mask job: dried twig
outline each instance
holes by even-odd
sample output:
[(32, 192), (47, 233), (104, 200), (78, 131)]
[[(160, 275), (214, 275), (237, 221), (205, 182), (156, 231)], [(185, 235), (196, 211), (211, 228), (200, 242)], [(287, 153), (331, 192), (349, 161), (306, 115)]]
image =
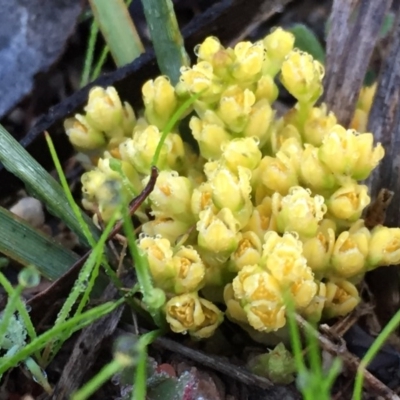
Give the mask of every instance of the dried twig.
[(343, 125), (347, 126), (350, 122), (354, 112), (357, 100), (368, 66), (374, 48), (387, 10), (391, 4), (391, 0), (372, 1), (368, 0), (361, 0), (356, 19), (351, 27), (349, 18), (355, 1), (343, 0), (335, 0), (333, 9), (332, 22), (328, 37), (327, 54), (327, 73), (324, 85), (325, 89), (324, 100)]

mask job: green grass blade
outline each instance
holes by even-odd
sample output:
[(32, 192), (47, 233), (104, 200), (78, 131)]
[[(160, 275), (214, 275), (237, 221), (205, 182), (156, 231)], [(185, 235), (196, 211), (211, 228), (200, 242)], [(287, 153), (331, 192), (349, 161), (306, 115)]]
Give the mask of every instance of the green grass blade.
[[(83, 242), (87, 243), (79, 222), (73, 212), (61, 187), (45, 169), (35, 160), (28, 153), (7, 131), (1, 124), (0, 127), (0, 161), (8, 171), (12, 173), (24, 182), (35, 197), (45, 203), (51, 213), (60, 218), (72, 231), (76, 233)], [(85, 220), (89, 227), (91, 232), (96, 239), (99, 237), (99, 233), (90, 218), (84, 215)]]
[(50, 237), (33, 228), (24, 221), (10, 212), (0, 207), (0, 252), (12, 259), (24, 265), (34, 265), (42, 275), (51, 280), (55, 280), (67, 271), (68, 269), (78, 258), (76, 254), (70, 251)]
[(121, 67), (131, 62), (144, 52), (144, 48), (137, 33), (136, 29), (130, 16), (126, 6), (123, 0), (90, 0), (90, 4), (96, 21), (105, 39), (117, 66)]
[(66, 330), (71, 330), (76, 331), (83, 328), (98, 319), (110, 313), (120, 306), (124, 302), (124, 298), (114, 302), (108, 302), (89, 310), (76, 317), (70, 319), (61, 324), (50, 329), (30, 342), (17, 353), (10, 357), (5, 358), (5, 357), (0, 358), (0, 375), (7, 371), (7, 370), (16, 366), (37, 351), (42, 349), (53, 337), (57, 336)]
[(94, 50), (99, 30), (97, 25), (95, 21), (92, 21), (88, 44), (85, 57), (84, 64), (80, 85), (82, 87), (88, 84), (90, 76), (90, 72), (92, 68), (94, 54)]
[(368, 350), (361, 362), (358, 369), (355, 381), (353, 396), (353, 400), (361, 400), (362, 396), (362, 392), (364, 376), (364, 371), (372, 360), (377, 354), (382, 346), (383, 346), (390, 335), (400, 324), (400, 309), (391, 319), (378, 336)]
[(184, 47), (184, 43), (177, 21), (171, 0), (142, 0), (143, 7), (150, 34), (157, 59), (158, 65), (162, 73), (170, 78), (173, 84), (177, 84), (179, 80), (180, 70), (181, 66), (187, 66), (191, 63)]

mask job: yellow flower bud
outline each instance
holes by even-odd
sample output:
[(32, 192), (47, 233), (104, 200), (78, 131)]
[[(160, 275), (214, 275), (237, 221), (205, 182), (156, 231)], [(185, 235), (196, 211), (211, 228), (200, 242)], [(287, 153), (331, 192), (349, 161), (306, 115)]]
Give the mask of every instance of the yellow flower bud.
[(248, 321), (251, 327), (259, 331), (266, 332), (276, 331), (284, 326), (286, 322), (285, 315), (285, 307), (281, 304), (271, 303), (266, 300), (258, 300), (247, 304), (243, 308), (247, 315)]
[(113, 137), (112, 132), (117, 128), (122, 128), (121, 123), (122, 122), (123, 110), (122, 104), (118, 94), (114, 87), (108, 87), (105, 89), (101, 87), (95, 87), (90, 90), (89, 95), (88, 102), (85, 108), (87, 120), (94, 128), (103, 132), (109, 137)]
[(358, 144), (357, 144), (355, 131), (347, 130), (340, 125), (334, 125), (326, 135), (319, 150), (319, 159), (324, 163), (326, 167), (334, 173), (340, 175), (351, 175), (356, 165), (359, 155)]
[(319, 223), (323, 218), (327, 210), (323, 197), (319, 195), (311, 196), (311, 191), (299, 186), (295, 186), (289, 189), (289, 194), (282, 196), (278, 193), (272, 194), (272, 209), (277, 221), (278, 231), (282, 233), (284, 232), (295, 231), (302, 237), (311, 237), (316, 235)]
[(359, 156), (357, 161), (353, 169), (352, 173), (352, 177), (357, 180), (363, 180), (367, 178), (370, 174), (373, 169), (377, 166), (379, 162), (384, 156), (385, 151), (379, 142), (375, 148), (373, 148), (373, 133), (364, 133), (356, 136), (356, 144)]
[(212, 190), (210, 182), (204, 182), (198, 187), (193, 190), (191, 202), (191, 209), (193, 214), (198, 217), (201, 212), (209, 208), (216, 212), (216, 209), (212, 201)]
[(253, 176), (255, 180), (255, 184), (258, 185), (257, 181), (261, 181), (265, 187), (269, 190), (270, 193), (277, 192), (283, 195), (287, 194), (291, 186), (298, 186), (298, 180), (294, 165), (289, 158), (285, 154), (278, 152), (275, 157), (265, 156), (261, 161), (258, 168), (255, 171)]
[(227, 317), (231, 320), (236, 323), (241, 323), (248, 324), (247, 316), (240, 304), (240, 303), (235, 297), (233, 288), (233, 284), (227, 284), (224, 289), (224, 293), (223, 294), (224, 298), (224, 302), (227, 308), (226, 313)]
[(314, 104), (321, 95), (323, 90), (322, 81), (324, 74), (324, 67), (309, 54), (296, 49), (293, 49), (286, 57), (281, 68), (281, 82), (290, 93), (301, 103)]
[(236, 80), (241, 81), (252, 81), (256, 79), (261, 72), (264, 56), (264, 44), (260, 41), (255, 43), (247, 42), (238, 42), (234, 48), (234, 53), (236, 57), (235, 61), (231, 67), (231, 71), (232, 75)]
[(170, 263), (175, 271), (175, 275), (173, 285), (173, 292), (178, 295), (180, 294), (192, 292), (199, 290), (204, 284), (204, 280), (206, 268), (198, 252), (191, 247), (181, 246), (172, 258)]
[(279, 92), (278, 88), (274, 81), (273, 77), (270, 75), (263, 75), (257, 82), (257, 86), (255, 90), (256, 101), (263, 99), (265, 99), (271, 104), (278, 98)]
[(268, 73), (273, 76), (278, 72), (281, 67), (282, 63), (286, 57), (293, 49), (295, 39), (293, 34), (287, 31), (285, 31), (281, 28), (277, 28), (264, 38), (263, 42), (267, 53), (267, 57), (266, 64)]
[(363, 110), (359, 109), (354, 110), (354, 114), (349, 126), (350, 129), (353, 129), (359, 132), (364, 132), (367, 128), (369, 115)]
[(232, 172), (237, 172), (239, 166), (253, 170), (257, 167), (261, 160), (262, 154), (258, 147), (259, 141), (256, 137), (247, 137), (245, 138), (239, 138), (233, 139), (226, 143), (222, 147), (222, 155), (221, 157), (223, 164), (227, 166)]
[(340, 234), (336, 240), (333, 251), (331, 260), (332, 270), (336, 276), (343, 278), (351, 278), (361, 274), (365, 271), (366, 260), (368, 253), (370, 234), (369, 230), (365, 227), (352, 234), (351, 232), (345, 231)]
[(296, 309), (303, 309), (309, 306), (314, 298), (318, 290), (318, 286), (315, 281), (311, 278), (303, 279), (301, 278), (293, 283), (290, 287), (290, 292), (293, 298)]
[(206, 61), (212, 63), (212, 61), (214, 57), (223, 47), (220, 42), (218, 38), (210, 36), (205, 39), (203, 43), (195, 46), (194, 51), (194, 52), (197, 56), (199, 61)]
[(194, 330), (202, 324), (205, 320), (205, 316), (203, 312), (201, 303), (197, 293), (188, 293), (173, 297), (166, 303), (165, 307), (166, 319), (170, 326), (172, 331), (178, 333), (186, 333), (190, 330)]
[(136, 117), (133, 109), (129, 103), (125, 102), (124, 103), (122, 113), (122, 119), (121, 126), (125, 137), (130, 137), (132, 136), (136, 121)]
[[(143, 174), (149, 174), (153, 157), (159, 142), (161, 138), (161, 134), (157, 127), (150, 124), (145, 130), (135, 132), (133, 138), (127, 140), (120, 144), (119, 149), (122, 159), (131, 162), (137, 170), (139, 172)], [(163, 145), (160, 154), (158, 166), (161, 170), (167, 163), (167, 156), (169, 151), (171, 150), (168, 145), (169, 144), (166, 140)]]
[(254, 137), (258, 138), (260, 142), (260, 146), (263, 146), (269, 138), (270, 134), (270, 130), (269, 130), (274, 113), (267, 99), (263, 99), (254, 104), (249, 115), (247, 124), (244, 129), (243, 134), (247, 137)]
[(204, 316), (204, 321), (194, 329), (189, 330), (190, 336), (195, 339), (202, 339), (211, 337), (214, 333), (223, 320), (223, 313), (211, 302), (205, 299), (199, 298)]
[(106, 145), (106, 139), (102, 131), (96, 129), (89, 123), (85, 117), (79, 114), (76, 114), (75, 117), (66, 119), (64, 122), (64, 128), (68, 136), (71, 143), (78, 151), (85, 152), (89, 150), (93, 150), (100, 149)]
[(370, 86), (366, 86), (362, 87), (360, 92), (359, 97), (357, 104), (357, 108), (369, 113), (371, 108), (374, 97), (376, 92), (377, 84), (378, 83), (374, 83), (374, 84)]
[(323, 312), (324, 317), (331, 318), (348, 315), (358, 304), (360, 300), (357, 288), (353, 284), (348, 281), (343, 279), (344, 280), (337, 280), (329, 281), (325, 283), (326, 287), (326, 299)]
[(174, 88), (167, 77), (163, 76), (159, 76), (154, 80), (150, 80), (145, 83), (142, 88), (143, 99), (145, 108), (145, 115), (150, 124), (157, 126), (159, 129), (163, 129), (165, 125), (169, 120), (173, 114), (177, 106), (178, 102), (175, 93)]
[(235, 271), (239, 271), (247, 265), (257, 265), (261, 258), (262, 243), (259, 237), (253, 232), (249, 231), (244, 232), (242, 237), (235, 252), (231, 256), (229, 266), (231, 270)]
[[(222, 167), (218, 168), (214, 173), (211, 179), (209, 180), (211, 185), (212, 199), (215, 206), (221, 209), (225, 207), (229, 208), (233, 213), (240, 211), (246, 204), (250, 202), (250, 198), (251, 188), (250, 184), (251, 170), (238, 166), (238, 175), (232, 173), (229, 169)], [(251, 212), (251, 203), (250, 205), (250, 214)]]
[(311, 270), (308, 266), (305, 258), (302, 253), (303, 249), (302, 243), (295, 234), (289, 233), (285, 233), (281, 238), (275, 231), (270, 231), (265, 234), (264, 241), (261, 264), (271, 273), (281, 286), (285, 287), (290, 286), (294, 283), (300, 280), (313, 280), (313, 275)]
[(149, 236), (159, 236), (164, 238), (168, 240), (171, 244), (175, 244), (179, 238), (186, 234), (190, 230), (190, 226), (188, 223), (176, 220), (169, 218), (160, 217), (153, 220), (148, 221), (142, 224), (141, 228), (143, 233)]
[(149, 196), (150, 203), (152, 208), (152, 213), (157, 217), (169, 217), (189, 224), (194, 222), (194, 216), (191, 212), (191, 200), (193, 188), (189, 179), (183, 176), (179, 176), (177, 172), (164, 170), (160, 172), (153, 190)]
[(138, 244), (139, 248), (146, 254), (151, 275), (152, 275), (155, 285), (160, 288), (165, 290), (169, 290), (173, 284), (176, 272), (171, 263), (173, 252), (170, 242), (164, 238), (156, 238), (141, 236), (139, 239)]
[(200, 61), (191, 68), (187, 67), (181, 67), (180, 72), (181, 72), (180, 81), (177, 87), (177, 93), (178, 95), (187, 91), (190, 95), (202, 92), (200, 99), (210, 102), (216, 101), (219, 97), (223, 88), (219, 80), (213, 72), (213, 67), (208, 61)]
[(304, 123), (303, 132), (303, 137), (304, 141), (313, 145), (314, 146), (319, 147), (322, 143), (325, 137), (337, 123), (336, 117), (332, 112), (328, 112), (326, 104), (322, 104), (322, 105), (318, 107), (314, 107), (310, 110), (308, 115)]
[(192, 117), (190, 121), (189, 126), (192, 132), (193, 136), (199, 144), (200, 154), (206, 159), (216, 159), (220, 158), (222, 151), (222, 146), (229, 142), (230, 138), (229, 134), (222, 124), (209, 123), (201, 120), (196, 117)]
[(271, 138), (271, 147), (272, 153), (276, 153), (280, 151), (289, 157), (294, 163), (297, 171), (298, 169), (303, 151), (302, 139), (300, 133), (294, 125), (289, 124), (279, 127), (280, 122), (279, 120), (275, 127), (277, 129), (272, 129)]
[(224, 255), (228, 257), (236, 250), (240, 237), (239, 230), (240, 226), (238, 221), (234, 217), (232, 213), (228, 208), (224, 208), (216, 214), (213, 213), (212, 209), (209, 208), (199, 213), (199, 220), (196, 226), (199, 233), (198, 236), (198, 245), (204, 250), (214, 253)]
[(335, 177), (333, 173), (319, 160), (318, 153), (319, 149), (309, 144), (304, 144), (305, 148), (301, 156), (300, 169), (300, 180), (302, 184), (310, 187), (315, 192), (321, 193), (322, 192), (331, 190), (337, 185)]
[(260, 240), (263, 240), (266, 232), (272, 230), (272, 231), (277, 230), (277, 226), (276, 219), (272, 211), (272, 199), (269, 197), (265, 197), (260, 204), (255, 207), (246, 226), (242, 230), (244, 233), (249, 231), (254, 233), (258, 236)]
[(335, 242), (335, 231), (325, 222), (328, 220), (323, 220), (320, 225), (316, 234), (315, 237), (305, 240), (303, 244), (303, 256), (307, 259), (307, 263), (314, 273), (321, 274), (327, 269), (330, 264), (330, 260)]
[(282, 303), (282, 298), (281, 289), (277, 280), (268, 272), (257, 265), (247, 265), (242, 268), (232, 282), (235, 298), (244, 302), (253, 302), (259, 300), (266, 300), (272, 303)]
[(336, 218), (347, 221), (353, 222), (359, 219), (364, 209), (370, 202), (370, 198), (368, 195), (368, 187), (365, 185), (359, 185), (354, 182), (349, 182), (332, 194), (327, 201), (328, 210), (330, 214)]
[(300, 312), (308, 321), (316, 323), (316, 322), (320, 321), (324, 307), (326, 299), (326, 285), (322, 282), (317, 282), (318, 289), (316, 294), (309, 305)]
[(368, 260), (369, 269), (373, 269), (380, 266), (395, 265), (400, 264), (400, 228), (390, 228), (379, 225), (371, 231), (371, 238), (369, 243)]
[(218, 116), (222, 119), (229, 129), (235, 133), (239, 133), (243, 131), (248, 122), (250, 113), (255, 102), (255, 96), (253, 92), (248, 89), (244, 89), (244, 90), (237, 85), (231, 85), (221, 95), (217, 112)]

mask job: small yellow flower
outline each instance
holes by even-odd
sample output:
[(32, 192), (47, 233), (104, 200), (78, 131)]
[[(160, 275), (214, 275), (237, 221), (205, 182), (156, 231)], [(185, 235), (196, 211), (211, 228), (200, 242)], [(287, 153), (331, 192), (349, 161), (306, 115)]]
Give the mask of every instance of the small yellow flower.
[(312, 196), (310, 190), (299, 186), (295, 186), (289, 189), (289, 194), (282, 196), (278, 193), (272, 194), (272, 202), (273, 212), (277, 221), (278, 231), (282, 233), (285, 232), (295, 231), (302, 237), (308, 238), (316, 235), (319, 223), (323, 218), (327, 210), (323, 197), (319, 195)]
[(400, 228), (390, 228), (379, 225), (372, 230), (369, 244), (368, 261), (369, 269), (373, 269), (380, 266), (395, 265), (400, 264)]
[[(136, 131), (134, 134), (132, 139), (128, 139), (121, 143), (119, 147), (119, 151), (123, 160), (131, 162), (137, 170), (139, 172), (143, 174), (149, 174), (153, 157), (159, 142), (161, 138), (161, 134), (159, 130), (156, 126), (150, 125), (142, 131)], [(158, 167), (161, 169), (166, 166), (168, 153), (170, 149), (166, 140), (163, 145), (160, 154)]]
[(234, 48), (234, 53), (236, 57), (235, 61), (231, 67), (231, 71), (232, 75), (236, 80), (241, 81), (252, 81), (256, 79), (261, 72), (262, 67), (264, 58), (264, 44), (260, 41), (255, 43), (247, 42), (238, 42)]
[(85, 117), (79, 114), (76, 114), (75, 117), (66, 119), (64, 122), (64, 128), (68, 136), (70, 141), (75, 148), (80, 151), (85, 152), (92, 150), (100, 149), (106, 145), (106, 138), (103, 132), (94, 128), (87, 120)]
[(223, 167), (218, 168), (213, 174), (212, 178), (209, 181), (211, 186), (212, 200), (215, 206), (220, 209), (229, 208), (242, 227), (247, 224), (253, 209), (250, 197), (251, 189), (250, 181), (251, 175), (251, 171), (245, 168), (239, 166), (237, 176), (228, 169)]
[(239, 222), (234, 217), (231, 210), (224, 208), (216, 214), (209, 208), (199, 213), (199, 220), (196, 226), (199, 233), (198, 236), (198, 243), (201, 248), (212, 253), (224, 255), (228, 258), (236, 249), (240, 240), (239, 227), (240, 229)]
[(264, 156), (258, 167), (254, 172), (253, 177), (255, 186), (259, 185), (260, 181), (261, 181), (271, 194), (277, 192), (283, 195), (287, 194), (291, 186), (298, 186), (298, 179), (295, 168), (291, 160), (285, 154), (278, 152), (275, 157)]
[(176, 272), (171, 263), (173, 252), (170, 242), (164, 238), (155, 238), (143, 236), (139, 239), (138, 244), (139, 248), (146, 254), (150, 271), (156, 286), (165, 290), (170, 290), (171, 286), (173, 282)]
[(335, 280), (329, 281), (325, 283), (326, 287), (326, 299), (323, 312), (324, 317), (329, 318), (333, 318), (346, 315), (350, 313), (358, 304), (360, 300), (359, 295), (357, 289), (353, 284), (346, 280), (343, 279), (339, 280)]
[(229, 143), (230, 135), (224, 127), (224, 123), (210, 123), (196, 117), (192, 117), (189, 124), (193, 136), (198, 143), (200, 149), (200, 153), (206, 160), (217, 159), (221, 156), (223, 145)]
[(193, 189), (191, 182), (186, 176), (179, 176), (177, 172), (164, 170), (160, 172), (153, 190), (149, 196), (150, 203), (152, 208), (152, 213), (157, 217), (167, 217), (188, 223), (194, 223), (194, 216), (191, 212), (191, 200)]
[(171, 218), (160, 217), (143, 223), (141, 228), (143, 233), (149, 236), (160, 236), (168, 240), (171, 244), (175, 244), (178, 239), (190, 231), (190, 225), (185, 222), (175, 220)]
[(337, 122), (335, 115), (331, 112), (328, 112), (326, 104), (322, 104), (322, 105), (318, 107), (314, 107), (310, 110), (308, 115), (304, 123), (303, 134), (304, 141), (314, 146), (318, 147), (322, 144), (323, 140), (327, 134), (333, 127)]
[(232, 132), (238, 133), (242, 132), (247, 125), (252, 108), (255, 102), (255, 96), (253, 92), (248, 89), (244, 89), (244, 90), (237, 85), (233, 85), (225, 89), (221, 96), (217, 112), (218, 115)]
[(328, 268), (335, 243), (335, 232), (331, 225), (329, 220), (323, 220), (320, 225), (315, 236), (315, 237), (305, 240), (303, 244), (303, 254), (306, 259), (308, 264), (314, 273), (321, 274)]
[(122, 121), (123, 113), (123, 109), (121, 101), (115, 87), (108, 87), (105, 89), (101, 87), (95, 87), (90, 90), (87, 104), (85, 108), (86, 113), (86, 117), (91, 126), (98, 130), (103, 131), (106, 135), (110, 135), (115, 128), (119, 128)]
[(334, 125), (326, 135), (319, 150), (319, 158), (329, 170), (338, 175), (351, 175), (353, 172), (359, 157), (359, 146), (357, 143), (355, 131), (347, 130), (340, 125)]
[(173, 285), (173, 292), (178, 295), (180, 294), (192, 292), (199, 290), (204, 284), (204, 280), (206, 268), (198, 252), (191, 247), (181, 246), (175, 253), (170, 262), (171, 266), (175, 271), (175, 275)]
[(254, 137), (258, 138), (260, 142), (260, 146), (263, 146), (269, 138), (270, 134), (270, 127), (274, 113), (271, 108), (270, 104), (267, 99), (262, 99), (255, 103), (252, 108), (249, 115), (248, 120), (243, 132), (244, 136), (249, 137)]
[(239, 138), (233, 139), (229, 141), (222, 146), (222, 154), (221, 159), (224, 165), (225, 165), (232, 171), (237, 173), (239, 166), (253, 170), (258, 166), (261, 160), (262, 154), (258, 147), (259, 141), (256, 137), (247, 137), (245, 138)]
[(191, 68), (187, 67), (181, 67), (181, 74), (180, 81), (177, 86), (176, 89), (178, 96), (185, 93), (194, 94), (202, 92), (200, 97), (202, 100), (212, 102), (218, 99), (223, 88), (219, 80), (215, 75), (213, 71), (213, 67), (208, 61), (200, 61)]
[(349, 182), (333, 193), (327, 201), (328, 210), (330, 214), (336, 218), (347, 221), (353, 222), (359, 219), (364, 209), (370, 202), (370, 198), (368, 195), (368, 187), (365, 185), (359, 185), (354, 182)]
[(196, 46), (195, 45), (194, 51), (200, 61), (203, 61), (212, 62), (212, 61), (214, 57), (223, 47), (220, 42), (218, 38), (210, 36), (205, 39), (203, 43)]
[(293, 34), (280, 28), (277, 28), (264, 38), (263, 42), (267, 53), (267, 58), (265, 62), (266, 66), (266, 72), (272, 76), (276, 75), (281, 67), (282, 63), (286, 57), (293, 49), (295, 39)]
[(191, 202), (191, 209), (193, 214), (198, 217), (201, 212), (209, 208), (213, 209), (213, 211), (217, 211), (213, 204), (212, 197), (212, 188), (210, 182), (204, 182), (197, 187), (193, 191)]
[(239, 301), (235, 297), (233, 288), (233, 284), (227, 284), (224, 289), (224, 293), (223, 294), (224, 298), (224, 302), (227, 307), (226, 314), (229, 319), (236, 323), (241, 323), (248, 324), (247, 316), (245, 312), (241, 306)]
[(279, 121), (272, 130), (270, 139), (271, 143), (271, 147), (272, 153), (276, 153), (279, 151), (287, 156), (292, 160), (295, 167), (296, 171), (298, 171), (300, 165), (301, 157), (303, 152), (303, 148), (301, 136), (297, 128), (293, 125), (288, 124), (283, 126), (279, 126), (281, 121)]
[(332, 270), (337, 277), (346, 278), (351, 278), (361, 274), (365, 271), (366, 259), (367, 259), (370, 235), (370, 233), (368, 229), (364, 227), (353, 233), (345, 231), (340, 234), (336, 240), (331, 258)]
[(290, 93), (301, 103), (314, 104), (321, 95), (323, 90), (322, 81), (324, 74), (324, 68), (318, 61), (314, 60), (310, 54), (294, 49), (286, 56), (281, 68), (281, 82)]
[(247, 265), (257, 265), (261, 258), (262, 243), (259, 237), (253, 232), (249, 231), (244, 232), (242, 237), (235, 252), (231, 255), (230, 262), (230, 268), (234, 271), (239, 271)]
[(307, 318), (307, 320), (312, 322), (316, 322), (320, 321), (324, 307), (326, 299), (327, 294), (326, 289), (326, 285), (322, 282), (317, 282), (318, 289), (316, 294), (310, 304), (304, 309), (301, 312), (302, 315)]
[(124, 135), (124, 137), (131, 137), (136, 123), (136, 118), (135, 113), (132, 107), (129, 103), (125, 102), (124, 102), (123, 106), (122, 119), (121, 125)]
[(274, 78), (270, 75), (263, 75), (257, 82), (257, 86), (254, 93), (256, 97), (256, 101), (263, 99), (265, 99), (271, 104), (278, 98), (279, 92), (278, 88), (274, 81)]
[(260, 240), (263, 240), (266, 232), (272, 230), (272, 231), (277, 230), (277, 226), (276, 219), (272, 211), (272, 199), (269, 197), (265, 197), (260, 204), (255, 207), (246, 226), (242, 230), (244, 233), (249, 231), (254, 233), (258, 236)]
[(319, 149), (309, 144), (304, 144), (305, 148), (301, 156), (300, 169), (300, 180), (302, 184), (310, 187), (315, 192), (319, 193), (331, 190), (337, 185), (335, 177), (333, 173), (319, 160), (318, 153)]
[(194, 330), (203, 324), (206, 318), (205, 317), (200, 300), (197, 293), (188, 293), (173, 297), (166, 303), (165, 307), (166, 319), (170, 326), (172, 331), (178, 333), (186, 333), (190, 330)]
[(364, 133), (358, 135), (355, 139), (359, 156), (355, 165), (352, 172), (352, 177), (357, 180), (362, 180), (366, 179), (384, 156), (385, 151), (379, 142), (375, 148), (373, 148), (373, 133)]
[(372, 104), (376, 91), (377, 85), (375, 82), (374, 84), (370, 86), (366, 86), (362, 87), (360, 92), (359, 97), (357, 104), (357, 108), (361, 109), (368, 113), (369, 113), (372, 106)]
[(258, 300), (247, 304), (244, 307), (244, 311), (246, 312), (248, 320), (250, 326), (259, 331), (266, 332), (276, 331), (284, 326), (286, 322), (285, 315), (285, 307), (281, 304), (270, 303), (269, 301), (263, 300)]
[(203, 298), (199, 298), (202, 309), (204, 316), (204, 321), (200, 324), (194, 329), (189, 330), (190, 336), (195, 339), (202, 339), (211, 337), (214, 333), (223, 320), (223, 313), (211, 302)]
[(178, 102), (175, 93), (174, 88), (167, 77), (163, 76), (159, 76), (154, 80), (150, 80), (145, 83), (142, 88), (143, 100), (145, 108), (145, 115), (150, 124), (157, 126), (159, 129), (163, 129), (165, 125), (169, 120), (177, 107)]
[(306, 279), (300, 279), (294, 282), (290, 287), (290, 292), (293, 298), (296, 309), (303, 309), (309, 306), (313, 300), (316, 295), (318, 288), (317, 284), (311, 277)]

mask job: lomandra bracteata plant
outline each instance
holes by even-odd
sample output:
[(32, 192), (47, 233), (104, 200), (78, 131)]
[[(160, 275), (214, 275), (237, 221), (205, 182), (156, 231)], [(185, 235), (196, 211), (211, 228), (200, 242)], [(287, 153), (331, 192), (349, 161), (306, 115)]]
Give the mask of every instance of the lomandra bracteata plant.
[[(233, 48), (224, 48), (216, 38), (210, 37), (195, 49), (199, 61), (190, 68), (182, 67), (179, 83), (174, 87), (163, 75), (145, 83), (142, 89), (144, 109), (138, 118), (128, 103), (122, 103), (114, 87), (91, 89), (84, 115), (77, 115), (65, 122), (66, 132), (76, 149), (88, 155), (94, 166), (82, 176), (84, 207), (107, 221), (123, 199), (131, 199), (140, 192), (148, 180), (153, 158), (164, 128), (179, 107), (192, 95), (199, 96), (173, 128), (162, 145), (157, 164), (160, 173), (154, 190), (137, 215), (142, 224), (138, 244), (146, 256), (154, 284), (165, 292), (167, 301), (164, 307), (165, 318), (174, 332), (188, 333), (195, 338), (206, 338), (213, 334), (225, 315), (251, 333), (281, 332), (286, 323), (285, 293), (291, 293), (297, 312), (312, 321), (346, 315), (358, 305), (359, 297), (356, 285), (367, 271), (384, 265), (400, 264), (400, 229), (378, 226), (371, 230), (366, 228), (360, 216), (370, 201), (367, 186), (358, 182), (366, 179), (384, 156), (382, 145), (373, 145), (373, 134), (344, 129), (325, 105), (314, 106), (322, 93), (323, 66), (308, 54), (293, 48), (294, 38), (291, 33), (278, 29), (256, 43), (240, 42)], [(282, 117), (277, 117), (272, 106), (278, 95), (277, 77), (298, 103)], [(352, 126), (363, 127), (370, 104), (370, 91), (364, 93), (364, 102), (359, 108)], [(193, 137), (185, 143), (179, 133), (186, 116)]]

